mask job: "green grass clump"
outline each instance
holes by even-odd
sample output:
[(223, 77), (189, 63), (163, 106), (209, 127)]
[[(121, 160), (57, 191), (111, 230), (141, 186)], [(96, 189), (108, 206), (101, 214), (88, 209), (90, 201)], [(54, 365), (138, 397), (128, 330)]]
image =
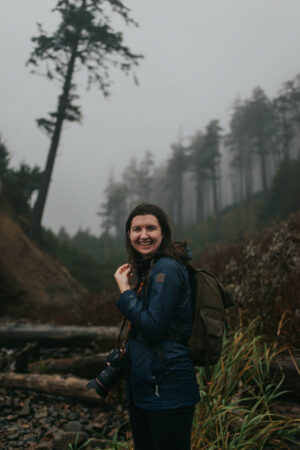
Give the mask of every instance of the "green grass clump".
[(291, 418), (277, 414), (274, 409), (274, 403), (284, 393), (281, 389), (283, 377), (279, 380), (271, 376), (271, 363), (281, 351), (276, 344), (265, 343), (257, 333), (259, 328), (258, 321), (253, 321), (248, 328), (237, 331), (231, 338), (227, 338), (222, 357), (214, 369), (213, 375), (209, 383), (205, 383), (205, 372), (204, 368), (199, 368), (199, 379), (201, 394), (201, 400), (197, 406), (194, 421), (192, 435), (192, 450), (231, 450), (290, 449), (297, 448), (297, 443), (300, 439), (300, 419)]

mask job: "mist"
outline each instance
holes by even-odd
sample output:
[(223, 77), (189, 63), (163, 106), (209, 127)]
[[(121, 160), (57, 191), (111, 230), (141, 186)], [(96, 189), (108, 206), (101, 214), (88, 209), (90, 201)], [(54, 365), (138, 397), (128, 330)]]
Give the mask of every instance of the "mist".
[[(141, 159), (147, 150), (152, 152), (156, 166), (160, 168), (170, 157), (172, 144), (181, 136), (188, 139), (198, 130), (204, 130), (210, 120), (219, 119), (224, 134), (228, 133), (233, 104), (237, 97), (244, 99), (250, 96), (253, 89), (259, 84), (269, 97), (274, 97), (284, 82), (294, 77), (299, 71), (298, 56), (300, 44), (300, 3), (294, 0), (237, 1), (192, 1), (185, 3), (178, 0), (143, 2), (132, 0), (126, 2), (139, 26), (123, 29), (126, 42), (137, 52), (144, 54), (145, 58), (134, 72), (139, 82), (137, 87), (132, 75), (127, 77), (116, 70), (112, 72), (111, 98), (105, 100), (98, 89), (86, 90), (86, 81), (84, 72), (76, 74), (83, 114), (83, 124), (66, 125), (63, 132), (42, 224), (56, 231), (63, 225), (71, 234), (82, 228), (87, 228), (99, 235), (101, 218), (96, 214), (105, 199), (104, 191), (111, 173), (118, 179), (133, 156)], [(56, 2), (31, 0), (24, 2), (12, 0), (0, 6), (1, 41), (0, 45), (1, 63), (0, 83), (1, 89), (1, 134), (12, 156), (12, 162), (15, 167), (22, 161), (44, 167), (49, 144), (49, 139), (38, 130), (35, 120), (55, 108), (60, 90), (58, 85), (44, 78), (33, 75), (25, 64), (32, 48), (31, 37), (37, 34), (36, 22), (41, 22), (46, 29), (55, 29), (56, 16), (51, 11)]]

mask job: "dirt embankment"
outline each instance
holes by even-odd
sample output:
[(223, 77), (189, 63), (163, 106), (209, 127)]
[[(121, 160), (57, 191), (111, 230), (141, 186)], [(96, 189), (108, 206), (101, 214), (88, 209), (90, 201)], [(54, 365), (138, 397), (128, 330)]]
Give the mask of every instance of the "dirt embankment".
[(14, 219), (8, 208), (0, 205), (0, 295), (1, 299), (0, 310), (2, 314), (14, 314), (54, 320), (69, 309), (73, 311), (86, 295), (87, 291), (80, 286), (72, 277), (65, 267), (49, 255), (43, 252), (26, 236), (21, 227)]

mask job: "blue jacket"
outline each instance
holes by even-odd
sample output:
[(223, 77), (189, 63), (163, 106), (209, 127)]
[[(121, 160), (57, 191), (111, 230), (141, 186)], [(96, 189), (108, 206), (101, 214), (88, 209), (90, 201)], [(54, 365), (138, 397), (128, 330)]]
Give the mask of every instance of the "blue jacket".
[(147, 279), (146, 285), (138, 296), (136, 290), (128, 290), (121, 295), (117, 305), (120, 310), (131, 323), (132, 327), (127, 346), (127, 351), (130, 363), (129, 382), (130, 397), (136, 406), (144, 409), (153, 410), (171, 409), (194, 404), (199, 400), (199, 392), (193, 364), (191, 360), (187, 343), (192, 331), (192, 321), (191, 298), (188, 273), (186, 267), (170, 257), (160, 257), (153, 266)]

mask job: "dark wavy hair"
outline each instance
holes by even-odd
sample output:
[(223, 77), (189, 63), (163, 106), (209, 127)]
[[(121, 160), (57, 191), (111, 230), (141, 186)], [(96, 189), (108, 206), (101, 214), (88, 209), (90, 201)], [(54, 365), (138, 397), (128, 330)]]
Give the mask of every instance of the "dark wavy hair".
[(129, 233), (132, 221), (135, 216), (142, 215), (152, 215), (156, 217), (160, 225), (163, 238), (160, 247), (152, 258), (157, 258), (163, 256), (167, 256), (173, 258), (181, 263), (186, 264), (189, 258), (186, 247), (186, 242), (174, 242), (172, 236), (172, 231), (167, 214), (157, 205), (149, 203), (143, 203), (136, 206), (128, 216), (125, 227), (126, 237), (126, 246), (130, 262), (135, 270), (137, 267), (137, 261), (140, 257), (138, 252), (132, 247), (129, 236)]

